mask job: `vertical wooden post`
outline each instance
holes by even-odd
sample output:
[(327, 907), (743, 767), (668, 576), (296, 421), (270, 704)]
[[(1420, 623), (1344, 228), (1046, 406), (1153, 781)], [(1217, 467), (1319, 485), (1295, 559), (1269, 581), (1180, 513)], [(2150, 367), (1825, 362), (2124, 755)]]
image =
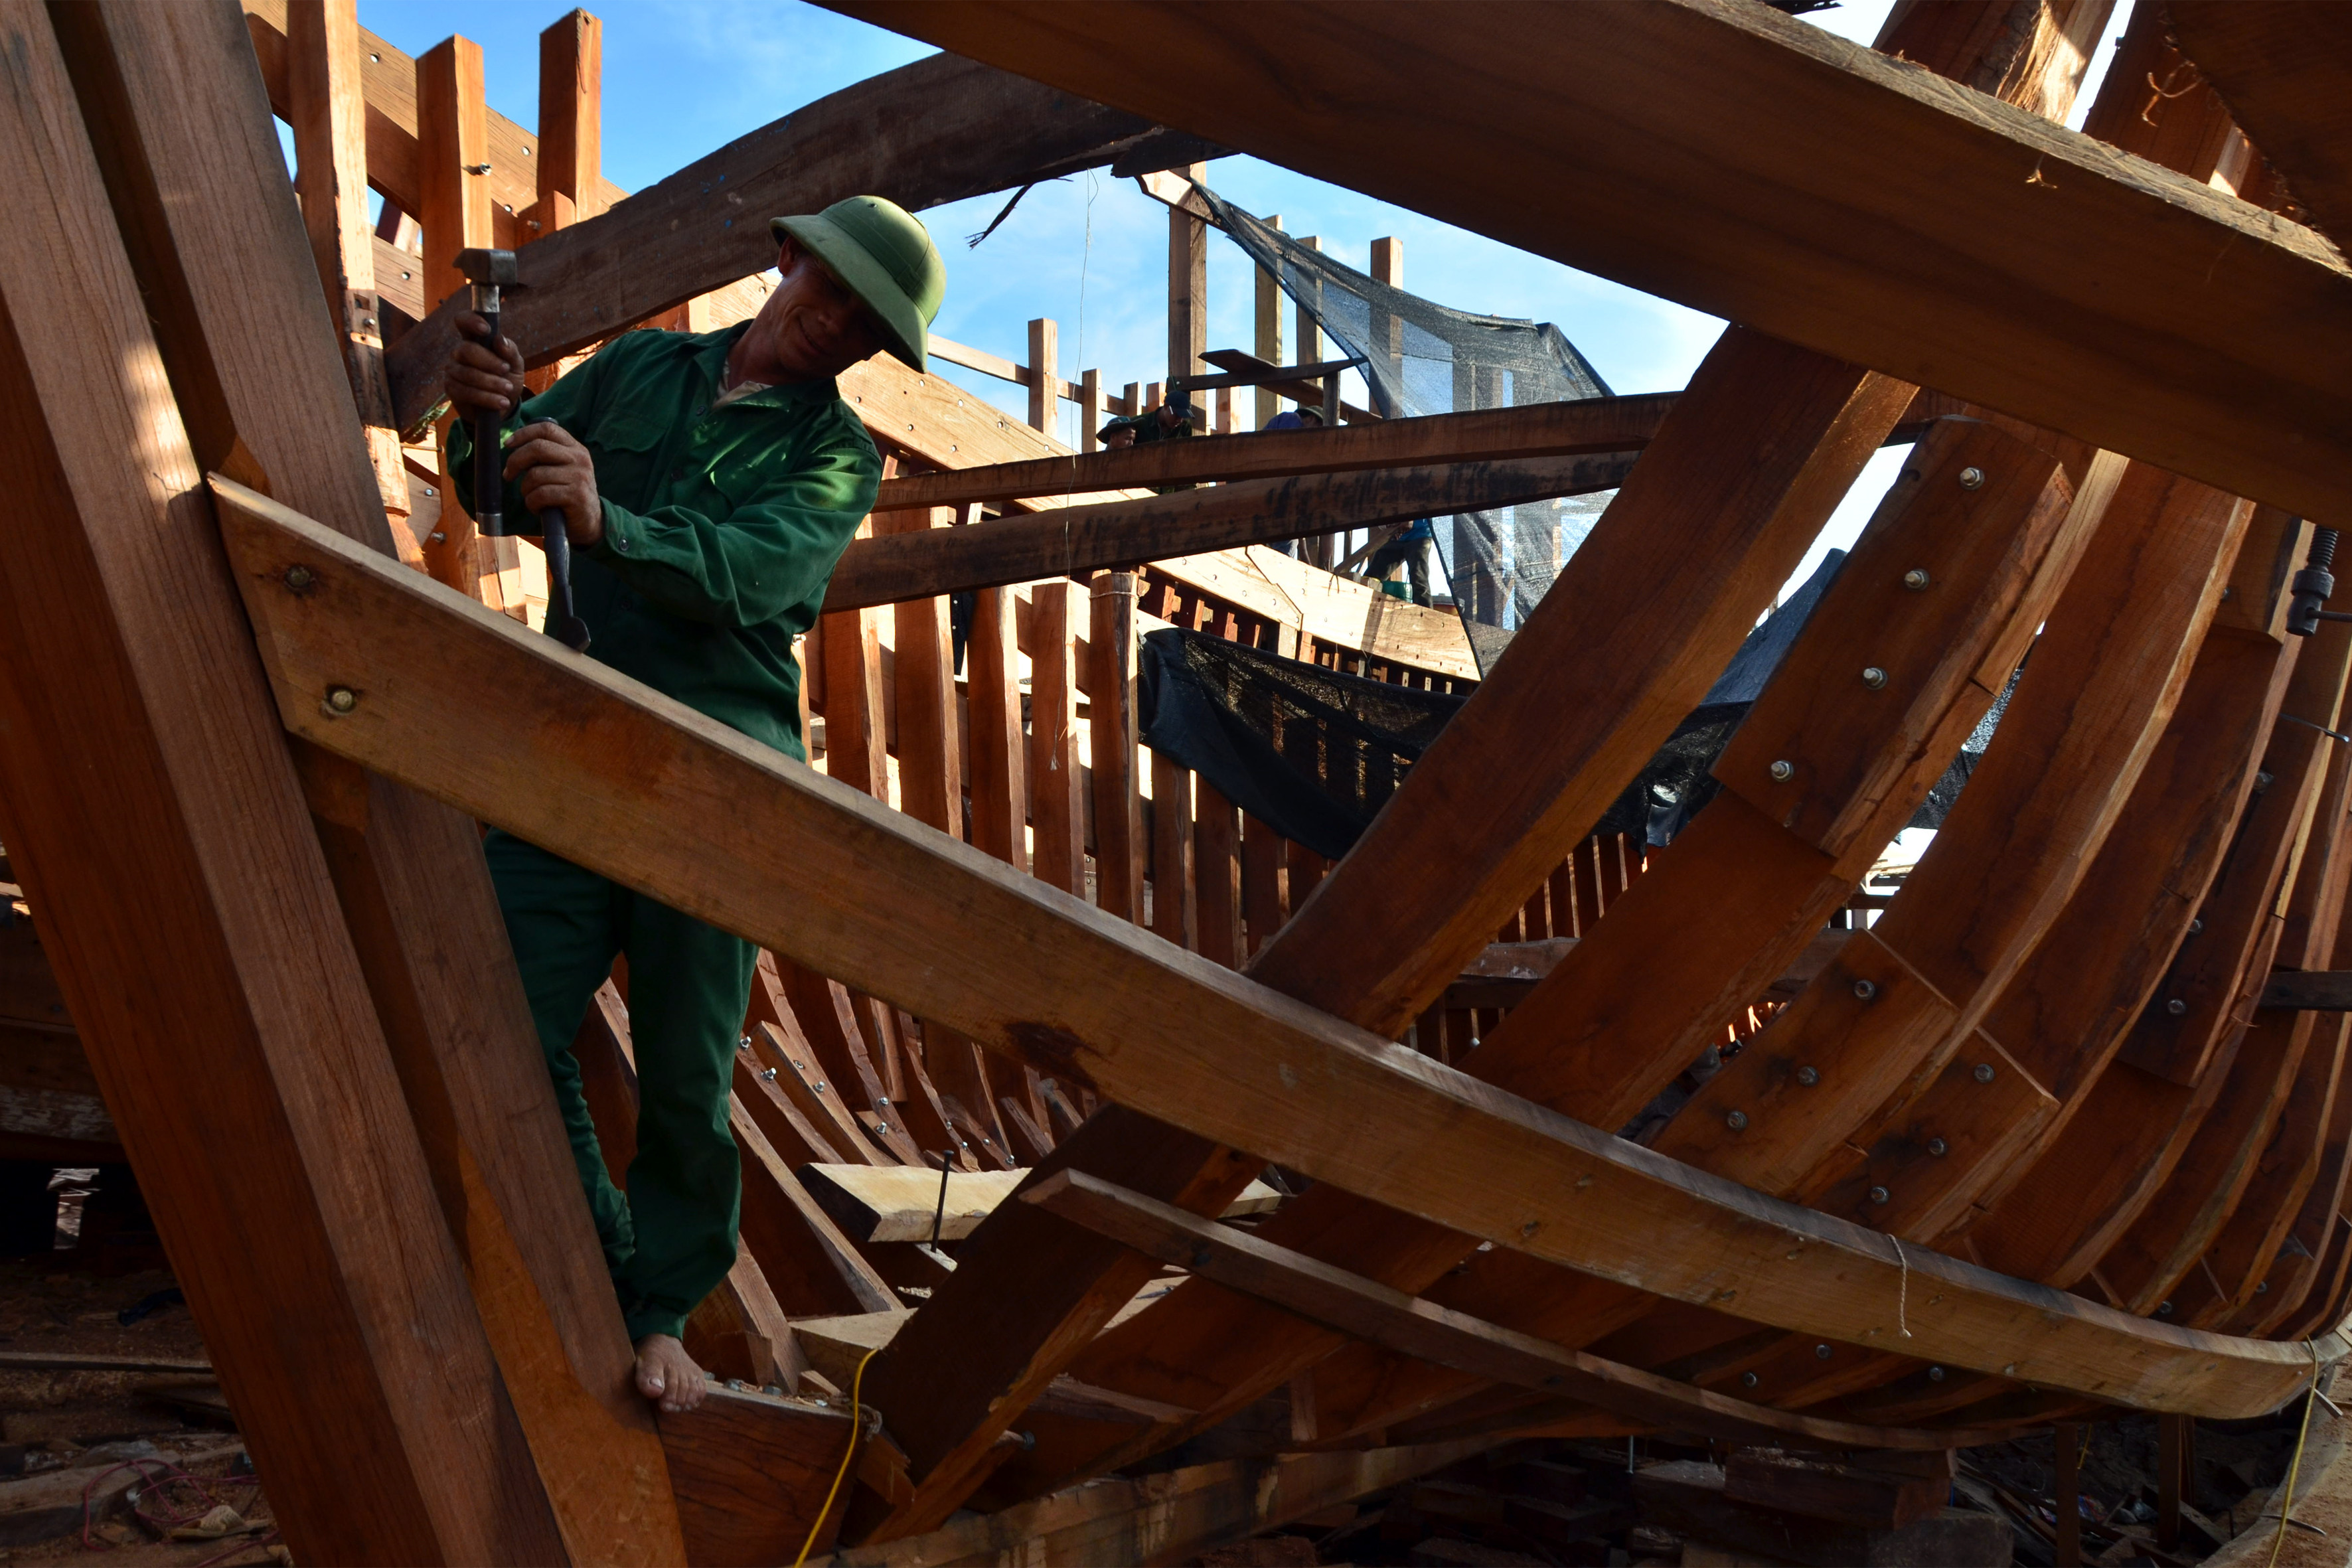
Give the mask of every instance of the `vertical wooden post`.
[(1141, 412), (1144, 406), (1142, 385), (1137, 382), (1125, 384), (1123, 399), (1126, 405), (1123, 412), (1129, 416)]
[(2058, 1423), (2053, 1427), (2053, 1503), (2055, 1514), (2055, 1568), (2082, 1568), (2081, 1540), (2079, 1450), (2081, 1426), (2073, 1423)]
[(878, 626), (872, 610), (835, 612), (821, 616), (820, 628), (824, 646), (825, 702), (828, 773), (886, 802), (888, 796), (884, 704), (880, 680)]
[(1205, 778), (1195, 778), (1195, 850), (1198, 947), (1202, 955), (1230, 967), (1241, 968), (1244, 956), (1241, 930), (1239, 837), (1236, 809)]
[(1099, 906), (1134, 922), (1142, 920), (1143, 864), (1135, 696), (1136, 670), (1136, 577), (1133, 573), (1097, 573), (1090, 585), (1090, 730), (1092, 784)]
[(1215, 390), (1213, 430), (1217, 434), (1230, 434), (1234, 432), (1234, 387), (1221, 387)]
[(1104, 396), (1099, 369), (1090, 369), (1083, 372), (1081, 379), (1079, 450), (1091, 453), (1100, 448), (1099, 431), (1105, 420)]
[(1083, 897), (1085, 892), (1084, 797), (1080, 786), (1076, 719), (1078, 679), (1073, 640), (1083, 612), (1080, 587), (1062, 578), (1037, 584), (1032, 590), (1030, 780), (1034, 794), (1034, 874), (1040, 879)]
[[(493, 245), (489, 184), (486, 176), (471, 171), (488, 167), (488, 143), (482, 55), (478, 43), (452, 36), (416, 60), (418, 133), (417, 178), (424, 254), (417, 272), (428, 309), (467, 285), (454, 259), (463, 248)], [(450, 503), (455, 492), (445, 460), (436, 480), (441, 506), (436, 527), (423, 545), (426, 566), (434, 578), (499, 608), (495, 574), (498, 547), (481, 548), (479, 532), (461, 507)], [(446, 440), (436, 446), (446, 454)]]
[(1244, 910), (1247, 926), (1247, 952), (1253, 954), (1271, 941), (1287, 916), (1287, 901), (1285, 896), (1285, 842), (1269, 825), (1245, 813), (1242, 818), (1242, 879)]
[[(1188, 379), (1205, 374), (1207, 293), (1207, 221), (1179, 205), (1170, 208), (1169, 273), (1169, 377)], [(1205, 163), (1193, 163), (1180, 172), (1193, 182), (1205, 182)]]
[[(961, 741), (956, 709), (949, 599), (941, 595), (895, 605), (895, 668), (901, 809), (960, 839), (963, 834)], [(877, 535), (951, 526), (955, 510), (944, 507), (875, 514)]]
[(1155, 750), (1150, 760), (1153, 808), (1152, 837), (1153, 845), (1151, 930), (1165, 939), (1196, 952), (1199, 944), (1192, 872), (1192, 773)]
[(1018, 679), (1013, 589), (1000, 587), (979, 590), (966, 653), (971, 762), (971, 840), (975, 847), (1021, 869), (1027, 869), (1024, 746)]
[(404, 562), (422, 567), (424, 554), (405, 523), (411, 510), (409, 487), (392, 408), (375, 286), (373, 239), (367, 218), (365, 116), (355, 0), (291, 0), (287, 21), (289, 92), (297, 163), (296, 184), (313, 258), (343, 351), (344, 364), (366, 436), (371, 464), (384, 509), (396, 521), (392, 534)]
[(1037, 430), (1049, 436), (1054, 435), (1060, 404), (1059, 391), (1057, 325), (1054, 320), (1040, 318), (1028, 322), (1029, 382), (1028, 423)]
[(1161, 382), (1152, 382), (1146, 384), (1141, 401), (1135, 411), (1139, 413), (1159, 408), (1166, 400), (1165, 384)]
[[(1255, 307), (1254, 354), (1260, 359), (1276, 366), (1285, 363), (1281, 310), (1282, 294), (1275, 275), (1263, 268), (1255, 268)], [(1261, 428), (1280, 411), (1281, 404), (1276, 394), (1262, 386), (1255, 390), (1255, 417), (1253, 428)], [(1276, 215), (1264, 220), (1269, 227), (1280, 232), (1284, 224), (1281, 216)]]
[(570, 198), (575, 221), (599, 216), (604, 209), (601, 172), (601, 20), (576, 8), (542, 31), (540, 37), (540, 89), (537, 188), (542, 204), (552, 192)]

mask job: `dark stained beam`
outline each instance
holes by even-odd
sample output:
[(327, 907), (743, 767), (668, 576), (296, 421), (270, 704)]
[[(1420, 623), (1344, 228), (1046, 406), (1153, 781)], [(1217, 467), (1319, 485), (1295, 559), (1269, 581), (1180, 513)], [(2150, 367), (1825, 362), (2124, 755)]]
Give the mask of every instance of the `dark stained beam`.
[(1238, 546), (1612, 489), (1630, 475), (1638, 452), (1363, 471), (1249, 481), (1140, 499), (1035, 512), (962, 527), (929, 529), (854, 542), (835, 567), (824, 608), (835, 612)]

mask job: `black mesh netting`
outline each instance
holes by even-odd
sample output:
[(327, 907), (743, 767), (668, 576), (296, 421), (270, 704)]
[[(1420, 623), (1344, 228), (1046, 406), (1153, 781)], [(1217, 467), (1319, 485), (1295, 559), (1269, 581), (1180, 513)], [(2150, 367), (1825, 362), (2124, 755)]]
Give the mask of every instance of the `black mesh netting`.
[[(1197, 185), (1217, 225), (1359, 364), (1376, 412), (1390, 418), (1607, 396), (1611, 391), (1580, 352), (1550, 323), (1474, 314), (1447, 308), (1376, 280), (1301, 244)], [(1612, 491), (1437, 519), (1436, 543), (1442, 567), (1483, 673), (1604, 510)]]
[[(1142, 740), (1282, 835), (1335, 860), (1345, 854), (1466, 699), (1349, 676), (1180, 627), (1144, 637), (1139, 669)], [(1712, 763), (1779, 667), (1837, 573), (1845, 552), (1832, 551), (1806, 583), (1748, 636), (1705, 697), (1591, 830), (1638, 835), (1652, 846), (1664, 846), (1715, 795)], [(2014, 677), (1910, 820), (1911, 827), (1939, 827), (1980, 758), (2014, 689)]]

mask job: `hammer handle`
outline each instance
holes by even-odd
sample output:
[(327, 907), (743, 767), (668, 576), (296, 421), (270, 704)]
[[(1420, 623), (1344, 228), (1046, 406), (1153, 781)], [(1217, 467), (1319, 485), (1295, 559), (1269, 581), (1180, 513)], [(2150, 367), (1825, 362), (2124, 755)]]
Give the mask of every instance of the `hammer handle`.
[[(474, 455), (474, 515), (480, 533), (496, 537), (506, 532), (502, 514), (504, 456), (501, 438), (503, 416), (493, 410), (478, 414), (473, 420)], [(484, 341), (494, 355), (499, 354), (500, 312), (496, 303), (477, 303), (477, 309), (488, 324)]]

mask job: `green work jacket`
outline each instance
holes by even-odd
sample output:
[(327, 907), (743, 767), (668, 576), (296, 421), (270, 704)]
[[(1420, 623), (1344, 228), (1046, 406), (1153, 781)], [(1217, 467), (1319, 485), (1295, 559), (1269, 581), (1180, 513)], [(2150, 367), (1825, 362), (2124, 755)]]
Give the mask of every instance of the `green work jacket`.
[[(877, 497), (881, 461), (871, 439), (832, 381), (775, 385), (714, 409), (728, 353), (749, 322), (697, 336), (648, 330), (625, 332), (509, 418), (506, 428), (551, 419), (581, 441), (593, 457), (605, 531), (599, 544), (572, 555), (575, 606), (591, 632), (590, 656), (772, 747), (803, 761), (793, 639), (813, 626), (836, 561)], [(460, 420), (450, 425), (446, 458), (461, 502), (472, 510), (470, 431)], [(509, 481), (503, 504), (509, 520), (524, 514), (519, 488)]]

